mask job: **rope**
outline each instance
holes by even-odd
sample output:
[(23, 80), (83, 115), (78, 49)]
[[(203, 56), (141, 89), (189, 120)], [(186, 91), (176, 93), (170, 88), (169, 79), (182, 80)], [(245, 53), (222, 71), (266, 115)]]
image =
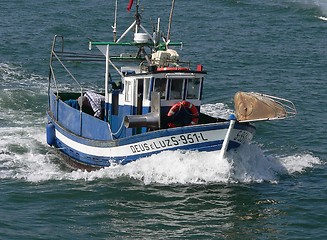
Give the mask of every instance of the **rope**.
[(117, 139), (117, 136), (116, 136), (122, 129), (124, 122), (123, 120), (118, 130), (116, 131), (118, 132), (112, 133), (112, 137)]

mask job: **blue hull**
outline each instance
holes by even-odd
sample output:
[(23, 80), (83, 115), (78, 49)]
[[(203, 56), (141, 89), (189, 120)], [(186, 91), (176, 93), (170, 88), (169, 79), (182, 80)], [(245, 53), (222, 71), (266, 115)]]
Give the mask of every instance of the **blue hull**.
[[(96, 140), (81, 136), (66, 128), (48, 114), (47, 140), (49, 144), (56, 148), (62, 153), (64, 162), (73, 168), (94, 169), (110, 166), (113, 163), (124, 164), (164, 151), (175, 150), (217, 151), (220, 150), (224, 141), (229, 124), (229, 121), (221, 123), (214, 123), (165, 129), (156, 131), (152, 131), (128, 137), (111, 140)], [(242, 144), (251, 141), (255, 131), (253, 125), (236, 123), (229, 139), (227, 150), (239, 147)]]

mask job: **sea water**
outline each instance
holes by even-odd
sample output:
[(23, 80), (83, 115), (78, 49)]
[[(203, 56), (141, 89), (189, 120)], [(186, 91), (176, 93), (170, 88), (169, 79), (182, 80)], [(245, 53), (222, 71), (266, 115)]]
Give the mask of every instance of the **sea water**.
[[(215, 116), (226, 116), (233, 111), (233, 94), (238, 91), (256, 91), (293, 100), (299, 112), (295, 118), (280, 121), (256, 123), (257, 132), (253, 142), (222, 159), (214, 152), (169, 151), (150, 156), (124, 166), (116, 165), (93, 172), (69, 171), (60, 164), (60, 156), (46, 144), (45, 133), (47, 98), (47, 80), (52, 37), (56, 34), (65, 35), (66, 49), (87, 50), (89, 38), (98, 41), (112, 40), (112, 33), (114, 1), (4, 1), (0, 3), (1, 14), (0, 29), (0, 183), (0, 239), (244, 239), (327, 239), (326, 176), (326, 133), (327, 115), (326, 111), (327, 3), (322, 0), (281, 0), (273, 1), (245, 0), (236, 1), (230, 0), (176, 0), (171, 36), (173, 41), (183, 41), (182, 58), (203, 65), (208, 74), (205, 81), (203, 110)], [(166, 31), (171, 2), (141, 0), (140, 9), (144, 26), (149, 27), (161, 18), (162, 31)], [(126, 11), (127, 2), (119, 1), (118, 33), (122, 34), (133, 20), (133, 14)], [(87, 82), (93, 70), (85, 67), (81, 81)]]

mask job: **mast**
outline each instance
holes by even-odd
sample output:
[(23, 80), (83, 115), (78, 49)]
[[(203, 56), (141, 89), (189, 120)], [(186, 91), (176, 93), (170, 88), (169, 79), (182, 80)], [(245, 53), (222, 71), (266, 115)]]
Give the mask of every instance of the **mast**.
[(108, 87), (109, 79), (109, 49), (109, 45), (107, 45), (106, 48), (106, 63), (105, 80), (105, 105), (106, 103), (105, 112), (105, 121), (108, 122), (109, 122), (109, 114), (107, 106), (109, 105), (109, 85)]
[[(136, 11), (134, 16), (135, 20), (134, 21), (125, 31), (119, 38), (116, 42), (119, 43), (125, 36), (125, 35), (135, 27), (135, 31), (134, 33), (138, 34), (141, 28), (146, 34), (147, 34), (149, 38), (153, 41), (153, 36), (149, 34), (149, 32), (142, 26), (141, 21), (141, 15), (139, 13), (139, 0), (137, 0), (136, 7)], [(133, 3), (133, 0), (130, 2)], [(131, 6), (130, 4), (129, 6)]]
[(135, 27), (135, 33), (138, 33), (141, 22), (141, 17), (139, 13), (139, 0), (138, 0), (136, 4), (136, 12), (134, 17), (135, 17), (136, 24)]
[(167, 34), (167, 40), (165, 41), (169, 41), (170, 39), (170, 35), (172, 20), (173, 12), (174, 10), (175, 0), (172, 0), (172, 4), (169, 18), (169, 22)]
[(117, 18), (118, 4), (118, 0), (116, 0), (115, 6), (114, 21), (114, 26), (112, 26), (114, 35), (114, 42), (116, 42), (117, 34)]

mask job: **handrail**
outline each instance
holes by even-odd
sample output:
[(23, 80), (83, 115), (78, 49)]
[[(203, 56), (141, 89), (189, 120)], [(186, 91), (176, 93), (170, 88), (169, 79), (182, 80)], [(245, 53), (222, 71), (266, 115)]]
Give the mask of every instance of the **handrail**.
[[(81, 85), (74, 76), (65, 65), (61, 59), (58, 55), (76, 56), (83, 57), (87, 56), (88, 55), (88, 57), (93, 57), (93, 56), (87, 54), (81, 55), (77, 55), (76, 53), (70, 52), (65, 53), (64, 50), (64, 40), (63, 36), (57, 35), (55, 35), (53, 41), (51, 50), (50, 61), (49, 83), (49, 90), (47, 91), (50, 91), (51, 84), (51, 80), (53, 80), (57, 95), (58, 97), (59, 91), (57, 81), (55, 76), (55, 72), (53, 66), (53, 60), (56, 59), (75, 82), (79, 88), (81, 92), (81, 96), (83, 92), (83, 89)], [(58, 42), (59, 37), (61, 40), (61, 48), (59, 52), (55, 51), (56, 47), (56, 45), (59, 41)]]
[[(285, 111), (287, 115), (286, 118), (293, 117), (297, 114), (297, 112), (294, 103), (292, 101), (282, 98), (270, 95), (264, 94), (258, 94), (257, 92), (257, 94), (262, 96), (267, 97), (273, 100), (277, 103), (284, 107)], [(289, 116), (290, 115), (292, 116)]]
[[(57, 39), (61, 37), (61, 51), (58, 51), (59, 54), (65, 54), (64, 51), (64, 40), (63, 36), (61, 36), (55, 35), (53, 40), (50, 57), (50, 64), (48, 90), (49, 101), (48, 103), (50, 109), (50, 94), (51, 84), (51, 80), (53, 80), (54, 88), (55, 86), (57, 98), (59, 97), (59, 91), (57, 82), (53, 66), (53, 60), (56, 59), (75, 82), (78, 86), (80, 89), (81, 97), (83, 94), (83, 88), (74, 76), (65, 65), (57, 54), (55, 50), (56, 48)], [(82, 105), (80, 108), (80, 135), (82, 135)], [(76, 55), (72, 53), (68, 53), (74, 55)]]
[[(91, 49), (94, 44), (94, 46), (98, 45), (102, 45), (119, 46), (146, 46), (153, 47), (153, 43), (151, 42), (144, 43), (130, 42), (94, 42), (90, 41), (89, 44), (89, 49)], [(158, 47), (162, 47), (167, 45), (170, 46), (178, 46), (182, 47), (183, 45), (183, 43), (181, 42), (170, 42), (167, 44), (163, 44), (165, 43), (158, 44)]]
[(69, 70), (63, 63), (54, 51), (53, 54), (58, 61), (66, 71), (76, 83), (79, 87), (81, 91), (81, 93), (83, 92), (83, 88), (82, 87), (75, 77), (74, 76)]
[[(49, 95), (50, 96), (50, 92), (51, 86), (51, 79), (55, 80), (54, 81), (54, 84), (56, 89), (57, 95), (58, 97), (58, 92), (59, 92), (55, 76), (54, 71), (52, 65), (54, 53), (55, 45), (56, 47), (57, 38), (61, 38), (62, 41), (61, 48), (63, 52), (64, 40), (63, 36), (55, 35), (53, 39), (51, 50), (49, 65), (49, 70), (48, 87), (48, 97)], [(50, 97), (49, 98), (48, 103), (49, 104), (48, 106), (50, 107)]]

